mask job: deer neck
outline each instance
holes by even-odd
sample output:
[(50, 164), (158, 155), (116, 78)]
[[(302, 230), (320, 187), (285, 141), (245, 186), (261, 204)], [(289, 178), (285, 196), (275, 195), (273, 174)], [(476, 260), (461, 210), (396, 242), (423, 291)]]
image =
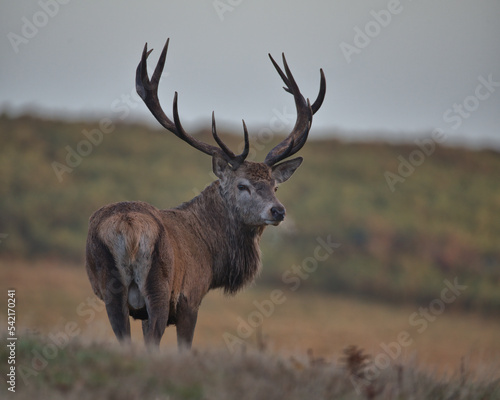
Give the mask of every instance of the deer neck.
[(240, 222), (236, 216), (234, 207), (225, 200), (221, 193), (219, 180), (210, 185), (198, 196), (179, 208), (188, 209), (198, 221), (198, 227), (203, 234), (198, 237), (204, 242), (212, 256), (212, 283), (211, 288), (223, 288), (226, 294), (234, 294), (246, 284), (251, 282), (259, 272), (261, 268), (259, 241), (265, 227), (250, 227)]

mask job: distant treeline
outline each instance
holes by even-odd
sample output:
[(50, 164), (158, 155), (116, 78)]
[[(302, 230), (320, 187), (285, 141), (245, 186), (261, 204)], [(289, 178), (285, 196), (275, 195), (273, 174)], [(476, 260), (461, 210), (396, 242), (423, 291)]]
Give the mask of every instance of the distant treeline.
[[(428, 144), (426, 148), (414, 144), (392, 145), (381, 143), (345, 143), (334, 140), (310, 140), (300, 152), (306, 161), (292, 179), (280, 188), (278, 196), (287, 208), (287, 222), (281, 226), (268, 228), (262, 240), (264, 268), (258, 284), (281, 285), (365, 296), (395, 302), (415, 302), (435, 308), (448, 281), (467, 286), (454, 301), (454, 305), (494, 313), (500, 312), (500, 154), (493, 151), (474, 151)], [(107, 203), (128, 200), (147, 201), (160, 208), (169, 208), (191, 199), (213, 180), (210, 158), (196, 151), (166, 132), (135, 125), (113, 125), (106, 121), (98, 123), (72, 123), (45, 120), (27, 116), (12, 118), (0, 116), (0, 256), (22, 258), (51, 257), (83, 264), (87, 222), (92, 212)], [(268, 147), (258, 143), (251, 153), (256, 161), (262, 161), (268, 151), (280, 138), (276, 137)], [(221, 135), (237, 151), (243, 138), (233, 135)], [(315, 251), (321, 241), (333, 244), (334, 251)], [(212, 140), (208, 132), (199, 132), (203, 140)]]

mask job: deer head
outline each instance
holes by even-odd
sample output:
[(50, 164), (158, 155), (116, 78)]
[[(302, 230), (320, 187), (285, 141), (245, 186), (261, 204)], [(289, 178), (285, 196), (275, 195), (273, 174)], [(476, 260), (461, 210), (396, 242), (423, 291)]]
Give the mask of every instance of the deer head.
[(200, 141), (186, 132), (181, 124), (178, 112), (178, 95), (175, 91), (173, 102), (173, 122), (163, 111), (157, 95), (159, 82), (165, 63), (169, 40), (167, 40), (151, 79), (147, 72), (147, 59), (152, 50), (147, 50), (147, 43), (144, 48), (141, 61), (136, 70), (136, 90), (151, 112), (163, 127), (193, 147), (206, 154), (212, 156), (213, 172), (219, 178), (221, 194), (230, 209), (234, 210), (234, 217), (245, 225), (256, 227), (268, 225), (278, 225), (285, 218), (285, 208), (276, 197), (275, 193), (279, 184), (289, 179), (302, 162), (302, 157), (283, 161), (299, 151), (306, 142), (311, 125), (313, 114), (321, 107), (326, 91), (326, 83), (324, 73), (320, 70), (320, 88), (318, 96), (312, 105), (302, 96), (283, 55), (284, 72), (269, 54), (270, 59), (285, 84), (284, 89), (294, 96), (297, 113), (296, 123), (291, 133), (268, 153), (264, 161), (260, 163), (245, 161), (249, 151), (248, 131), (243, 120), (245, 148), (241, 154), (235, 155), (217, 135), (214, 113), (212, 113), (212, 134), (218, 147)]

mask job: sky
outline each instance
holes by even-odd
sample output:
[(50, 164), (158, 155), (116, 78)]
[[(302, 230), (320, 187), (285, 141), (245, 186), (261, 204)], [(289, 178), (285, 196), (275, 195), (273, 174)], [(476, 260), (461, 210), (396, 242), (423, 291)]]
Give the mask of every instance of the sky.
[(151, 72), (166, 39), (170, 37), (169, 53), (159, 89), (159, 97), (165, 111), (171, 116), (173, 93), (179, 91), (179, 113), (187, 131), (210, 127), (211, 114), (214, 110), (219, 130), (230, 129), (241, 135), (241, 118), (245, 119), (251, 135), (257, 135), (266, 129), (291, 128), (295, 121), (293, 97), (282, 90), (282, 82), (268, 58), (270, 52), (277, 60), (284, 51), (302, 93), (313, 101), (319, 88), (319, 69), (324, 68), (328, 87), (325, 102), (314, 118), (311, 137), (331, 136), (352, 139), (411, 141), (418, 136), (429, 136), (436, 129), (446, 132), (447, 143), (500, 149), (500, 0), (380, 0), (365, 1), (341, 0), (272, 0), (135, 1), (17, 0), (0, 4), (0, 111), (13, 115), (32, 112), (51, 118), (100, 120), (108, 117), (114, 122), (144, 121), (154, 126), (159, 126), (135, 93), (135, 70), (145, 43), (155, 49), (149, 58)]

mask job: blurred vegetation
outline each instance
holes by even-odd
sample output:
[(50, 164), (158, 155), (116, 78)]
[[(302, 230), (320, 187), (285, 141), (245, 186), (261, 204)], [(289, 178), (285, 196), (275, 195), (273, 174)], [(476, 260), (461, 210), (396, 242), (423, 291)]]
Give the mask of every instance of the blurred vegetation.
[[(456, 302), (463, 307), (491, 313), (500, 312), (500, 179), (500, 155), (493, 151), (475, 151), (458, 148), (438, 147), (404, 182), (396, 183), (394, 193), (390, 190), (384, 176), (386, 170), (397, 174), (400, 155), (407, 160), (416, 145), (391, 145), (383, 143), (345, 143), (333, 140), (310, 140), (300, 152), (306, 161), (290, 181), (282, 185), (277, 195), (287, 208), (287, 222), (280, 227), (267, 229), (262, 242), (264, 269), (258, 284), (285, 285), (283, 274), (313, 257), (318, 237), (341, 244), (326, 261), (319, 261), (317, 269), (300, 280), (304, 290), (323, 290), (397, 302), (412, 302), (426, 306), (442, 292), (444, 279), (467, 286)], [(135, 125), (112, 125), (99, 144), (98, 123), (72, 123), (44, 120), (28, 116), (13, 118), (2, 115), (0, 119), (0, 256), (20, 258), (51, 257), (83, 263), (88, 218), (95, 210), (108, 203), (127, 200), (142, 200), (161, 208), (170, 208), (190, 199), (212, 181), (210, 158), (198, 152), (166, 132)], [(240, 136), (222, 135), (229, 145), (237, 150), (243, 141)], [(95, 145), (85, 146), (85, 130), (94, 134)], [(256, 161), (262, 161), (272, 144), (256, 153)], [(202, 140), (210, 141), (209, 132), (199, 132)], [(79, 152), (84, 156), (68, 157), (68, 152)]]
[[(463, 367), (450, 376), (442, 376), (422, 370), (412, 363), (398, 364), (384, 364), (383, 368), (378, 367), (372, 356), (355, 346), (351, 346), (344, 351), (345, 357), (338, 363), (319, 357), (310, 352), (306, 356), (299, 353), (292, 356), (276, 355), (263, 350), (259, 352), (252, 350), (231, 354), (224, 350), (197, 351), (177, 353), (149, 354), (138, 349), (119, 349), (100, 344), (84, 345), (75, 340), (70, 341), (63, 339), (57, 344), (34, 335), (24, 335), (16, 344), (16, 374), (15, 398), (21, 400), (36, 398), (58, 400), (104, 399), (151, 400), (169, 399), (176, 400), (227, 399), (335, 399), (356, 400), (385, 399), (389, 400), (406, 399), (442, 400), (447, 399), (500, 399), (499, 381), (486, 372), (475, 373)], [(0, 353), (4, 360), (8, 358), (10, 349), (2, 345)]]

